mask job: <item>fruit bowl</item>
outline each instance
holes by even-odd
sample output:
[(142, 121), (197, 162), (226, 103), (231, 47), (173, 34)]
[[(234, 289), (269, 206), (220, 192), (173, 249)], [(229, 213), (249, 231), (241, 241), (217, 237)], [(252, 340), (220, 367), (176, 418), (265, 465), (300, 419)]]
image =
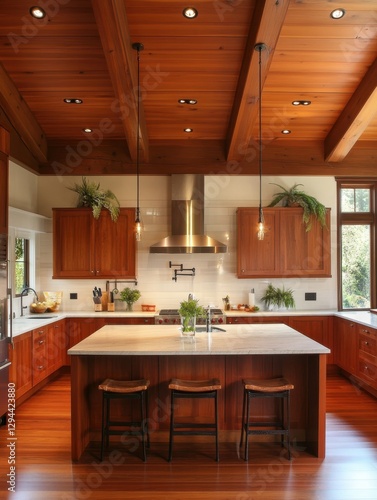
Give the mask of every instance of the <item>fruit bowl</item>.
[(47, 304), (43, 302), (39, 302), (35, 303), (35, 302), (30, 305), (30, 311), (33, 313), (38, 313), (40, 314), (46, 312), (47, 308)]

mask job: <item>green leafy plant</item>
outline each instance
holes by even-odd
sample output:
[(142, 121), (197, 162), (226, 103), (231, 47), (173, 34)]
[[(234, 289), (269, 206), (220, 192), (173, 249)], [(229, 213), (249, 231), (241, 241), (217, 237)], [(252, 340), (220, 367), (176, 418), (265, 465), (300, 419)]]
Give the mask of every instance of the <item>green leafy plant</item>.
[(275, 306), (279, 308), (284, 307), (288, 309), (295, 307), (295, 301), (293, 295), (293, 289), (285, 289), (284, 286), (281, 288), (275, 287), (271, 284), (269, 284), (266, 289), (264, 294), (261, 299), (261, 300), (265, 305), (268, 309), (271, 306)]
[(303, 208), (303, 221), (307, 231), (311, 231), (313, 216), (317, 219), (322, 227), (326, 227), (326, 207), (315, 198), (297, 188), (304, 185), (300, 184), (295, 184), (289, 190), (277, 184), (273, 184), (282, 189), (282, 191), (274, 194), (274, 197), (272, 201), (268, 206), (273, 207), (280, 203), (284, 207), (299, 206)]
[(190, 324), (191, 320), (195, 317), (206, 317), (206, 311), (203, 307), (198, 305), (198, 299), (189, 299), (181, 302), (178, 311), (182, 319), (182, 326), (183, 332), (187, 332), (194, 331), (195, 327)]
[(132, 289), (128, 287), (127, 287), (120, 291), (120, 300), (121, 300), (127, 303), (128, 309), (128, 310), (132, 310), (132, 306), (141, 296), (141, 292), (137, 289)]
[(120, 209), (119, 201), (113, 192), (109, 190), (102, 190), (99, 183), (89, 182), (84, 176), (82, 179), (82, 184), (75, 184), (74, 187), (67, 188), (75, 192), (79, 195), (77, 207), (88, 207), (92, 208), (93, 215), (95, 219), (99, 218), (102, 208), (106, 209), (110, 212), (111, 220), (116, 221), (119, 215)]

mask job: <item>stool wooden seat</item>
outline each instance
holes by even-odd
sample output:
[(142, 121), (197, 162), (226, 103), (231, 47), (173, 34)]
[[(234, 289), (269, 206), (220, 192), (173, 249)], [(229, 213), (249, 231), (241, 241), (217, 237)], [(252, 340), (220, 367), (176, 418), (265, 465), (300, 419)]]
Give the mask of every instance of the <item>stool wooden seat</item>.
[[(170, 425), (169, 452), (168, 461), (172, 460), (173, 439), (175, 435), (203, 435), (214, 436), (216, 441), (216, 461), (219, 461), (218, 430), (218, 403), (217, 394), (221, 387), (220, 381), (216, 378), (204, 380), (184, 380), (172, 378), (168, 386), (171, 391), (171, 408)], [(175, 399), (198, 399), (200, 398), (210, 398), (214, 400), (214, 422), (210, 423), (190, 422), (175, 422), (174, 410), (176, 405)]]
[[(147, 447), (150, 445), (147, 419), (148, 409), (148, 405), (147, 390), (151, 382), (147, 379), (131, 380), (115, 380), (107, 378), (97, 388), (102, 391), (103, 396), (102, 409), (102, 429), (101, 452), (101, 462), (103, 459), (104, 446), (108, 447), (110, 435), (135, 435), (141, 437), (143, 461), (146, 461), (146, 447), (145, 436), (147, 439)], [(140, 420), (124, 421), (111, 420), (110, 413), (110, 400), (115, 399), (134, 399), (140, 402), (139, 408)]]
[[(280, 377), (278, 378), (266, 379), (262, 380), (254, 379), (245, 379), (242, 381), (244, 388), (241, 435), (240, 440), (240, 448), (242, 447), (244, 433), (245, 435), (245, 444), (244, 459), (248, 461), (248, 439), (249, 435), (281, 435), (283, 445), (285, 437), (288, 454), (288, 459), (291, 460), (290, 441), (290, 391), (295, 387), (284, 378)], [(256, 398), (277, 398), (281, 399), (281, 405), (280, 416), (277, 421), (271, 422), (265, 422), (261, 421), (255, 422), (250, 421), (250, 400)], [(286, 404), (286, 412), (284, 406), (284, 401)]]

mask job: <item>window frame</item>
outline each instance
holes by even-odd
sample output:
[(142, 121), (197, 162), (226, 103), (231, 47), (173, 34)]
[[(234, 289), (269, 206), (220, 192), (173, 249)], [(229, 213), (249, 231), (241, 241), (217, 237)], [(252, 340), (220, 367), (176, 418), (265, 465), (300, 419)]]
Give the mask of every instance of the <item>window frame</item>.
[[(375, 308), (377, 304), (376, 299), (376, 288), (377, 284), (376, 275), (376, 251), (377, 245), (376, 238), (377, 230), (376, 232), (377, 180), (372, 178), (352, 178), (354, 177), (341, 178), (335, 177), (337, 185), (337, 246), (338, 278), (337, 282), (338, 298), (338, 310), (343, 311), (361, 311)], [(370, 300), (370, 308), (344, 308), (342, 298), (342, 262), (341, 229), (343, 225), (359, 225), (370, 225), (370, 228)], [(370, 212), (341, 212), (341, 190), (345, 188), (360, 189), (370, 189)]]

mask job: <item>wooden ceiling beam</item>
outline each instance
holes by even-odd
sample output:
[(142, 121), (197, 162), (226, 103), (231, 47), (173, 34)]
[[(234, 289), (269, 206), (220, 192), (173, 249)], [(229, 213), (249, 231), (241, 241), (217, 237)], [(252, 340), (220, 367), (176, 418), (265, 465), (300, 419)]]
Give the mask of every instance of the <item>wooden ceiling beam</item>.
[[(135, 161), (137, 157), (137, 128), (138, 123), (137, 104), (138, 93), (137, 76), (137, 51), (132, 48), (124, 0), (114, 0), (103, 2), (103, 0), (91, 0), (95, 17), (115, 94), (114, 107), (121, 115), (126, 140), (131, 158)], [(140, 102), (140, 126), (139, 130), (140, 146), (140, 158), (147, 162), (148, 156), (148, 135), (142, 102)]]
[(47, 141), (44, 133), (37, 121), (2, 65), (0, 63), (0, 104), (9, 121), (17, 132), (19, 137), (37, 161), (44, 164), (47, 163)]
[(346, 157), (376, 114), (377, 110), (377, 57), (374, 62), (369, 68), (365, 76), (343, 110), (332, 128), (325, 139), (324, 144), (324, 153), (325, 161), (332, 162), (340, 162)]
[(262, 54), (262, 88), (268, 72), (279, 36), (289, 5), (289, 0), (278, 1), (274, 0), (257, 0), (247, 41), (241, 70), (232, 111), (226, 142), (226, 154), (228, 160), (239, 160), (244, 157), (251, 141), (254, 123), (258, 115), (259, 85), (258, 77), (259, 65), (259, 53), (254, 48), (257, 43), (262, 43), (266, 44), (266, 49)]

